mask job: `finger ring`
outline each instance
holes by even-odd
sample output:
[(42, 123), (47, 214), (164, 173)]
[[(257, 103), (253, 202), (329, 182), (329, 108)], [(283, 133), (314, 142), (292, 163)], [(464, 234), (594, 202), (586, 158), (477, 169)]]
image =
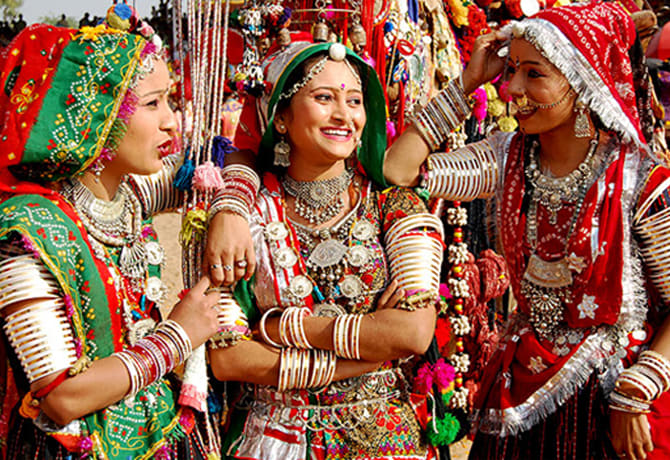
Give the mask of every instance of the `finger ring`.
[(221, 267), (223, 266), (220, 264), (211, 264), (210, 267), (211, 270), (214, 270)]
[(247, 260), (246, 259), (242, 259), (235, 262), (236, 267), (241, 268), (246, 268), (248, 264)]
[(233, 269), (233, 267), (231, 265), (227, 264), (225, 265), (223, 265), (223, 270), (226, 271), (232, 271)]

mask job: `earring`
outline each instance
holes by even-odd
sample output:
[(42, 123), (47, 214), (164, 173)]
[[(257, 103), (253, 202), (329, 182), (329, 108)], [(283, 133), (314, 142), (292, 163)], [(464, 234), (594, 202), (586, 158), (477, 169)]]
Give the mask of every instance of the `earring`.
[(280, 140), (275, 144), (274, 149), (274, 158), (273, 165), (278, 166), (286, 167), (290, 166), (290, 160), (289, 156), (290, 152), (290, 146), (285, 140), (283, 136), (281, 136)]
[(105, 166), (101, 160), (99, 159), (93, 163), (90, 167), (90, 169), (93, 173), (94, 175), (94, 179), (96, 183), (100, 181), (100, 177), (102, 172), (103, 171)]
[(586, 106), (582, 101), (577, 101), (574, 110), (577, 114), (574, 125), (574, 133), (577, 138), (584, 138), (592, 136), (592, 129), (591, 124), (587, 115), (586, 114)]

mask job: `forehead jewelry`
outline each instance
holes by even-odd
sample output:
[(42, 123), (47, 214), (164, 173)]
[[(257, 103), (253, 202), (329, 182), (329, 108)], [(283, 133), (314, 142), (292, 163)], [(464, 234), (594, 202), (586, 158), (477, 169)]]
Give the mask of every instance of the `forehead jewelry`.
[(329, 54), (324, 56), (311, 67), (303, 79), (296, 83), (287, 91), (280, 94), (279, 99), (289, 99), (293, 96), (319, 73), (324, 69), (326, 62), (330, 59), (336, 62), (344, 62), (351, 72), (359, 85), (362, 89), (362, 82), (358, 74), (350, 62), (346, 58), (346, 49), (343, 44), (335, 43), (329, 47)]
[(343, 91), (346, 87), (347, 86), (343, 83), (341, 83), (341, 88)]

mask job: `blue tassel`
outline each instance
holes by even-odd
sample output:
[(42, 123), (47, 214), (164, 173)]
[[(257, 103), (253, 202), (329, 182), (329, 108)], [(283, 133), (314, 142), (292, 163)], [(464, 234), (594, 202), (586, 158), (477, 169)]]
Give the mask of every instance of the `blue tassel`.
[(231, 140), (225, 137), (221, 136), (215, 136), (212, 141), (212, 153), (211, 158), (213, 163), (222, 169), (224, 166), (224, 162), (225, 156), (233, 152), (239, 151), (233, 144)]
[(313, 291), (314, 294), (319, 302), (323, 302), (325, 299), (323, 295), (317, 286), (314, 286)]
[(183, 165), (179, 169), (174, 180), (174, 187), (182, 191), (187, 191), (191, 189), (192, 180), (195, 168), (194, 164), (192, 159), (185, 159)]
[(408, 11), (407, 13), (409, 18), (416, 24), (418, 23), (418, 19), (419, 9), (418, 0), (409, 0), (408, 3)]

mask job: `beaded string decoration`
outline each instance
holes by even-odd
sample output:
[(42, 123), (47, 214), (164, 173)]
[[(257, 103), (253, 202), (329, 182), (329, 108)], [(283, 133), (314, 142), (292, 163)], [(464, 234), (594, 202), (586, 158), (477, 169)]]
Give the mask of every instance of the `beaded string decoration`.
[[(184, 138), (184, 161), (175, 178), (174, 185), (184, 192), (182, 207), (183, 211), (181, 237), (183, 252), (182, 262), (184, 286), (188, 288), (194, 285), (201, 276), (201, 262), (203, 257), (208, 208), (215, 191), (223, 186), (220, 168), (223, 158), (221, 151), (227, 152), (230, 142), (218, 135), (222, 129), (222, 118), (226, 74), (230, 0), (204, 3), (194, 0), (186, 0), (186, 11), (188, 46), (189, 53), (187, 58), (184, 50), (181, 23), (181, 2), (174, 2), (176, 21), (174, 31), (182, 69), (187, 67), (183, 64), (189, 59), (192, 88), (192, 101), (193, 113), (189, 115), (186, 105), (182, 106), (182, 126), (192, 126), (192, 134)], [(203, 411), (207, 411), (208, 383), (204, 344), (194, 350), (185, 365), (179, 403)], [(219, 324), (223, 321), (244, 330), (244, 325), (237, 322), (236, 318), (230, 318), (223, 311), (228, 304), (229, 293), (222, 293), (219, 305)], [(207, 451), (211, 453), (221, 451), (210, 421), (207, 417)], [(185, 85), (180, 85), (180, 100), (186, 104)]]
[(452, 298), (453, 311), (451, 315), (452, 332), (455, 337), (456, 351), (447, 359), (455, 370), (454, 393), (450, 401), (451, 408), (462, 409), (467, 409), (468, 390), (463, 384), (463, 375), (469, 370), (470, 359), (464, 348), (463, 336), (468, 334), (470, 326), (468, 318), (464, 313), (464, 300), (470, 296), (469, 287), (463, 277), (463, 265), (467, 260), (467, 246), (463, 238), (463, 228), (467, 223), (467, 211), (461, 207), (460, 201), (454, 201), (453, 206), (447, 210), (447, 224), (454, 228), (452, 241), (448, 246), (448, 262), (452, 264), (447, 282)]

